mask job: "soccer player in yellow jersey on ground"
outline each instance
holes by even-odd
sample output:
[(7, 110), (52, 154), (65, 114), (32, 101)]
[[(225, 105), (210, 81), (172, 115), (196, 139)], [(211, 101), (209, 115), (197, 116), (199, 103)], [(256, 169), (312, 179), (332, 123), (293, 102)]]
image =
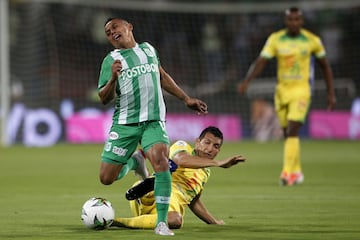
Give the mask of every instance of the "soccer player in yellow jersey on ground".
[(334, 108), (336, 101), (333, 85), (333, 77), (331, 68), (325, 56), (325, 50), (320, 38), (302, 27), (303, 25), (303, 14), (301, 10), (295, 7), (285, 10), (285, 29), (272, 33), (267, 40), (265, 45), (256, 61), (252, 64), (243, 82), (238, 85), (238, 90), (241, 95), (245, 93), (251, 80), (257, 77), (262, 71), (269, 60), (276, 57), (277, 61), (277, 85), (275, 91), (274, 102), (279, 121), (283, 129), (285, 138), (283, 168), (280, 177), (280, 183), (285, 186), (293, 186), (291, 185), (302, 183), (304, 179), (300, 161), (300, 150), (299, 131), (305, 120), (307, 115), (311, 100), (311, 89), (313, 78), (313, 64), (312, 57), (313, 55), (321, 67), (327, 87), (327, 97), (328, 111)]
[[(186, 207), (189, 207), (194, 214), (203, 221), (208, 224), (224, 224), (224, 221), (216, 218), (209, 212), (200, 198), (205, 184), (208, 180), (210, 176), (210, 167), (217, 167), (228, 168), (238, 163), (246, 160), (243, 156), (239, 155), (219, 160), (213, 160), (219, 152), (223, 142), (223, 133), (216, 127), (211, 126), (204, 129), (196, 140), (194, 148), (184, 141), (176, 141), (170, 148), (170, 152), (169, 156), (172, 161), (172, 188), (168, 216), (168, 224), (170, 228), (177, 229), (182, 227)], [(155, 228), (156, 220), (156, 213), (154, 193), (155, 192), (151, 191), (140, 198), (130, 201), (130, 205), (132, 212), (135, 217), (127, 218), (116, 218), (111, 226), (147, 229)], [(140, 184), (135, 183), (134, 187)]]

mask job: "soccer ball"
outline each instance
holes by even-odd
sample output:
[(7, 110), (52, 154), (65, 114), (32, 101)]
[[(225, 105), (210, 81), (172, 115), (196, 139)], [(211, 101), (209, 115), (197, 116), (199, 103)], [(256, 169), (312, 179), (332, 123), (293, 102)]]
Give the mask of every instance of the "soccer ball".
[(107, 228), (112, 224), (115, 214), (115, 212), (110, 201), (107, 200), (103, 198), (98, 197), (94, 197), (92, 198), (91, 198), (85, 202), (82, 208), (81, 219), (83, 223), (87, 228), (92, 229), (101, 230)]

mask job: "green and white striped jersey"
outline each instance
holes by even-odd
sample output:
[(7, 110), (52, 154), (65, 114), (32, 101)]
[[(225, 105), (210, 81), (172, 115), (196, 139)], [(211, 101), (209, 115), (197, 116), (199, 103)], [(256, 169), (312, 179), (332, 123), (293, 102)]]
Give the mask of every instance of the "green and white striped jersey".
[(129, 124), (152, 120), (158, 120), (165, 121), (166, 108), (163, 97), (160, 80), (160, 63), (155, 48), (147, 42), (136, 44), (135, 48), (128, 49), (116, 49), (109, 53), (103, 60), (98, 85), (98, 90), (105, 86), (107, 82), (111, 79), (112, 73), (112, 65), (115, 60), (120, 60), (122, 64), (122, 70), (117, 82), (116, 89), (117, 96), (116, 97), (115, 109), (113, 117), (113, 123), (122, 124)]

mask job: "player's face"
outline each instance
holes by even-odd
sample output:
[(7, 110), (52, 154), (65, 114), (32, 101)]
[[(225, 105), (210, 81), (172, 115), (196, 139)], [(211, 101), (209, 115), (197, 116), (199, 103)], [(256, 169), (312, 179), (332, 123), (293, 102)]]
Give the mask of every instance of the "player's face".
[(133, 40), (132, 31), (133, 28), (131, 24), (123, 20), (119, 19), (114, 19), (110, 21), (105, 25), (105, 33), (109, 42), (116, 48), (120, 49), (123, 48), (127, 48), (131, 47), (132, 41)]
[(213, 159), (216, 157), (220, 150), (222, 144), (222, 140), (221, 139), (216, 137), (212, 134), (210, 133), (206, 133), (204, 137), (200, 140), (201, 139), (197, 139), (195, 145), (195, 150), (200, 157), (204, 157), (206, 158)]
[(299, 34), (300, 33), (300, 29), (303, 25), (303, 17), (301, 13), (297, 12), (291, 12), (285, 15), (285, 24), (288, 30), (288, 33), (293, 36), (295, 36)]

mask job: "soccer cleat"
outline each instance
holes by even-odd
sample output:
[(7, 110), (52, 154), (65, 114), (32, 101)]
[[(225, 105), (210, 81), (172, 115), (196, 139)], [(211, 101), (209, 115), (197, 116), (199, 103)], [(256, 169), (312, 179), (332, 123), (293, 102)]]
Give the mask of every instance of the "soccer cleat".
[(299, 172), (295, 173), (290, 174), (290, 175), (288, 179), (287, 186), (292, 186), (298, 184), (300, 184), (304, 182), (304, 177), (303, 173)]
[(302, 184), (304, 181), (304, 177), (303, 173), (300, 172), (298, 175), (298, 176), (295, 182), (297, 184)]
[(140, 198), (146, 194), (154, 190), (154, 187), (155, 177), (150, 177), (145, 179), (138, 184), (127, 190), (125, 196), (127, 200), (132, 200)]
[(144, 151), (141, 149), (139, 149), (133, 153), (132, 157), (137, 161), (138, 165), (137, 169), (135, 169), (135, 174), (139, 176), (142, 179), (144, 179), (148, 177), (149, 175), (148, 168), (147, 170), (146, 163), (146, 157)]
[(288, 185), (289, 175), (288, 176), (287, 172), (282, 172), (280, 176), (280, 182), (279, 182), (281, 186), (286, 186)]
[(165, 222), (159, 222), (154, 231), (156, 233), (154, 234), (165, 236), (171, 236), (175, 235), (174, 232), (170, 230)]

